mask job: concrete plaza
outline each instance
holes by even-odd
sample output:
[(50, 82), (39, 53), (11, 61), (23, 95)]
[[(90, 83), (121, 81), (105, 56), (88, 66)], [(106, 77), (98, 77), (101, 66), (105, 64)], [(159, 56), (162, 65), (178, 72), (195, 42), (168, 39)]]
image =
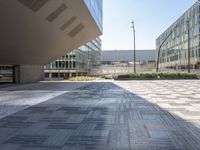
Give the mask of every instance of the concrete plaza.
[(67, 82), (53, 83), (55, 82), (33, 84), (10, 87), (0, 89), (0, 150), (85, 150), (87, 149), (102, 150), (172, 150), (176, 149), (181, 150), (196, 150), (200, 149), (200, 80), (165, 80), (163, 81), (108, 81), (73, 83)]

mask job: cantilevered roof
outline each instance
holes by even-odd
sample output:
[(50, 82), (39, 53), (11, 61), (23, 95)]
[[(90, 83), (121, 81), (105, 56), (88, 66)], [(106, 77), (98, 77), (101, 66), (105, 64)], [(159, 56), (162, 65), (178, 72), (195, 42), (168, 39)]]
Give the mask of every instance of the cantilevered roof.
[(96, 23), (91, 13), (86, 4), (83, 0), (15, 0), (0, 0), (0, 59), (0, 64), (17, 64), (44, 65), (61, 56), (67, 52), (72, 50), (94, 39), (102, 34), (101, 30)]

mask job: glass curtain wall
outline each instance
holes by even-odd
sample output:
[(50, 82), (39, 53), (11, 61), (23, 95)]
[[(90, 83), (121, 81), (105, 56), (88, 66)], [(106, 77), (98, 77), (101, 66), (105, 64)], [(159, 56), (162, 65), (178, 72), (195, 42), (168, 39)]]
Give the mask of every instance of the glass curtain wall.
[(101, 31), (103, 30), (103, 19), (102, 21), (103, 15), (103, 0), (84, 0), (84, 1), (91, 13), (95, 20)]
[[(199, 37), (200, 29), (200, 6), (199, 2), (197, 2), (187, 11), (174, 23), (159, 37), (157, 38), (156, 43), (157, 50), (160, 45), (165, 38), (173, 31), (171, 35), (164, 44), (161, 49), (160, 58), (160, 67), (163, 68), (172, 68), (185, 69), (187, 68), (188, 60), (188, 39), (190, 42), (190, 50), (191, 58), (190, 56), (191, 62), (191, 68), (197, 69), (200, 68), (199, 64), (200, 60), (200, 45), (199, 47), (200, 41), (200, 35)], [(189, 34), (190, 36), (188, 38), (188, 28), (189, 30)], [(188, 23), (189, 21), (189, 25), (188, 27)]]
[[(79, 74), (83, 73), (84, 74), (88, 74), (90, 69), (94, 68), (95, 67), (99, 67), (101, 63), (101, 42), (100, 38), (96, 38), (96, 39), (89, 42), (82, 46), (77, 49), (76, 49), (71, 52), (65, 54), (65, 55), (58, 59), (45, 66), (45, 70), (53, 70), (58, 73), (69, 73), (73, 70), (74, 73)], [(48, 77), (48, 75), (45, 76)], [(69, 76), (68, 74), (67, 76)]]

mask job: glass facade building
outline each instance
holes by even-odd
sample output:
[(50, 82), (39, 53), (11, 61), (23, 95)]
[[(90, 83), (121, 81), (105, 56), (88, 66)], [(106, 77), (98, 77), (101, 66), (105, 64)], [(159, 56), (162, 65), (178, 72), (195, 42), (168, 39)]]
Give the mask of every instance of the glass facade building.
[(48, 78), (67, 78), (71, 76), (89, 75), (91, 69), (95, 67), (99, 67), (101, 63), (101, 42), (100, 38), (96, 38), (96, 39), (89, 42), (82, 46), (77, 49), (76, 49), (71, 52), (65, 54), (65, 55), (58, 59), (45, 66), (45, 77)]
[[(198, 2), (197, 2), (179, 18), (160, 36), (156, 39), (156, 46), (157, 52), (158, 54), (158, 49), (161, 43), (165, 40), (167, 36), (169, 36), (161, 48), (160, 54), (159, 67), (162, 68), (184, 69), (187, 69), (188, 65), (188, 40), (189, 42), (190, 56), (190, 60), (191, 64), (190, 68), (196, 69), (200, 69), (200, 15), (200, 3)], [(189, 38), (188, 35), (188, 29), (189, 31)]]
[[(55, 60), (49, 64), (44, 67), (45, 71), (45, 77), (48, 78), (67, 78), (71, 76), (86, 75), (90, 74), (90, 70), (95, 67), (99, 67), (101, 63), (101, 42), (100, 38), (97, 38), (76, 49)], [(84, 2), (90, 13), (96, 24), (102, 33), (103, 29), (103, 0), (85, 0), (82, 2)]]
[(101, 31), (103, 30), (103, 19), (102, 21), (103, 15), (103, 0), (84, 0), (84, 1), (91, 13), (94, 19)]

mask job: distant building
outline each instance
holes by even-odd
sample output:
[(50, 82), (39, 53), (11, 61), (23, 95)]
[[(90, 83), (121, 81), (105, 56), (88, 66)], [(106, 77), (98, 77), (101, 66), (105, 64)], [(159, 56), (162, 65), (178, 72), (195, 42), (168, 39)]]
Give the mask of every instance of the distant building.
[(76, 76), (87, 75), (89, 74), (91, 69), (95, 67), (96, 68), (100, 66), (101, 62), (101, 42), (100, 38), (95, 38), (97, 39), (93, 40), (82, 46), (77, 49), (76, 49), (71, 52), (67, 53), (63, 56), (62, 57), (57, 59), (49, 64), (45, 66), (45, 78), (65, 78), (65, 79), (72, 76)]
[[(91, 70), (90, 75), (108, 75), (110, 76), (120, 74), (133, 73), (134, 71), (134, 51), (132, 50), (103, 50), (102, 53), (101, 69), (95, 69), (95, 68)], [(136, 70), (137, 72), (152, 71), (154, 68), (155, 70), (155, 50), (136, 50)]]
[[(134, 51), (132, 50), (103, 50), (102, 53), (102, 65), (107, 65), (124, 66), (129, 66), (133, 65), (134, 57)], [(136, 61), (138, 65), (142, 65), (155, 64), (155, 50), (136, 50)]]
[[(172, 32), (172, 33), (161, 48), (160, 54), (160, 58), (159, 62), (160, 62), (159, 68), (164, 68), (183, 69), (187, 69), (188, 67), (188, 30), (189, 28), (190, 53), (190, 57), (191, 63), (190, 68), (195, 69), (199, 69), (200, 67), (200, 14), (200, 3), (198, 2), (197, 2), (192, 6), (175, 22), (163, 33), (156, 39), (156, 45), (157, 49), (158, 49), (160, 45), (167, 36)], [(189, 22), (189, 27), (188, 25)]]

